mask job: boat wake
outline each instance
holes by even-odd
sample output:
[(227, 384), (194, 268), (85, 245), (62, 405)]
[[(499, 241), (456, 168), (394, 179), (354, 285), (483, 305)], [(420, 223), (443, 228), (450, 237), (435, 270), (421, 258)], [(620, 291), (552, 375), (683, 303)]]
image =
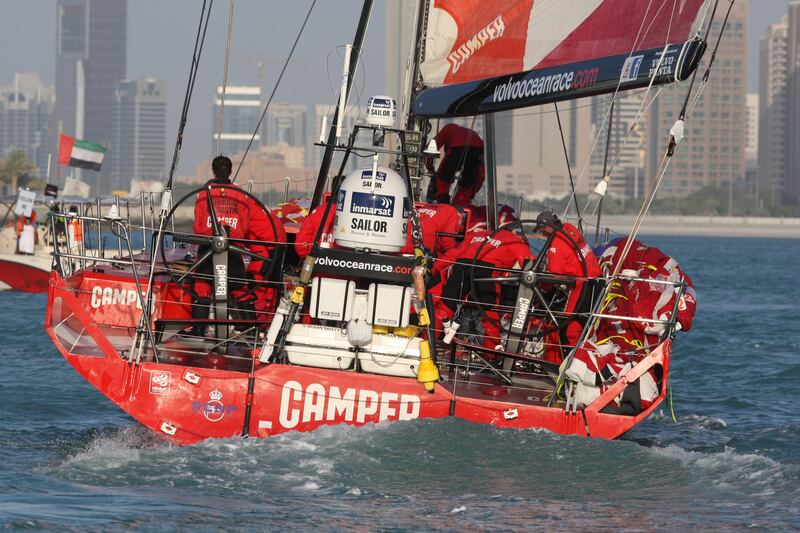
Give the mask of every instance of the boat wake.
[[(216, 518), (246, 513), (277, 526), (285, 510), (303, 504), (305, 521), (328, 520), (344, 525), (355, 515), (370, 518), (374, 527), (396, 527), (396, 515), (417, 507), (432, 529), (483, 528), (489, 516), (495, 526), (524, 527), (534, 511), (539, 520), (556, 520), (576, 527), (590, 519), (599, 526), (620, 530), (633, 523), (655, 525), (669, 519), (664, 509), (684, 515), (688, 524), (707, 525), (712, 515), (720, 527), (751, 527), (753, 507), (783, 506), (777, 523), (789, 524), (800, 516), (799, 510), (786, 507), (785, 502), (796, 500), (800, 468), (754, 453), (743, 453), (729, 447), (720, 452), (696, 451), (672, 443), (644, 446), (632, 441), (589, 440), (542, 431), (492, 428), (455, 419), (402, 422), (361, 427), (331, 426), (309, 433), (289, 433), (265, 439), (213, 439), (188, 447), (172, 446), (138, 425), (111, 429), (62, 447), (63, 458), (41, 469), (40, 473), (64, 483), (97, 493), (115, 492), (139, 501), (139, 511), (153, 507), (153, 518), (164, 501), (191, 526), (188, 516), (212, 502)], [(720, 433), (725, 421), (697, 416), (690, 424), (706, 426), (706, 431)], [(619, 502), (625, 502), (626, 519), (619, 517)], [(584, 501), (580, 510), (569, 502)], [(156, 525), (145, 520), (140, 526)], [(670, 500), (665, 507), (655, 503)]]

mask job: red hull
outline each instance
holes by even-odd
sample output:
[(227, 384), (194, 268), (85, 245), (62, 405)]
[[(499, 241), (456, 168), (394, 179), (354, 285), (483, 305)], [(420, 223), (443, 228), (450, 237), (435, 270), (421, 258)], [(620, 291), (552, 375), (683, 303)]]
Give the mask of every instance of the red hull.
[[(497, 397), (495, 387), (460, 382), (455, 391), (448, 381), (437, 384), (433, 394), (426, 393), (415, 379), (278, 364), (256, 366), (254, 373), (254, 394), (248, 398), (247, 390), (249, 374), (245, 372), (147, 362), (139, 364), (128, 363), (119, 353), (130, 348), (130, 337), (125, 328), (110, 329), (96, 324), (101, 312), (106, 325), (109, 319), (124, 320), (135, 316), (135, 306), (121, 296), (115, 306), (124, 308), (127, 301), (128, 313), (113, 312), (114, 305), (103, 307), (99, 290), (92, 283), (100, 283), (99, 278), (85, 277), (67, 282), (53, 272), (46, 325), (48, 333), (62, 354), (78, 373), (121, 408), (150, 429), (167, 435), (178, 444), (191, 444), (207, 438), (241, 436), (246, 428), (248, 435), (264, 437), (289, 431), (311, 431), (321, 426), (340, 424), (360, 425), (377, 422), (454, 416), (470, 421), (502, 427), (543, 428), (557, 433), (613, 439), (628, 431), (648, 416), (664, 398), (666, 386), (651, 407), (636, 416), (623, 416), (600, 413), (627, 385), (657, 363), (664, 367), (663, 384), (667, 382), (670, 342), (665, 342), (587, 408), (576, 413), (566, 413), (563, 408), (530, 402), (514, 390)], [(245, 414), (248, 401), (252, 404), (249, 425), (245, 428)], [(124, 286), (124, 281), (117, 279), (109, 281), (117, 287)], [(109, 285), (106, 275), (101, 283)], [(72, 331), (80, 332), (76, 339)]]
[(0, 258), (0, 282), (8, 286), (10, 290), (33, 293), (40, 293), (47, 292), (49, 286), (50, 268), (44, 269), (25, 261), (29, 256), (24, 256), (20, 255), (10, 259)]

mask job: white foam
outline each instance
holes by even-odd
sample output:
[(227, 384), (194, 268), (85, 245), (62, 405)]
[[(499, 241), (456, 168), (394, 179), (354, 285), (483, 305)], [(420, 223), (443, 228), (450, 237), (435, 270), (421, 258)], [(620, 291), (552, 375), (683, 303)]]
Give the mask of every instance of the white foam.
[(467, 510), (467, 507), (465, 506), (458, 506), (460, 507), (453, 508), (450, 512), (450, 514), (456, 514), (461, 513)]
[(785, 467), (773, 459), (754, 453), (737, 453), (734, 449), (726, 448), (723, 452), (715, 453), (707, 453), (684, 450), (676, 446), (669, 446), (665, 448), (652, 448), (654, 453), (681, 461), (685, 466), (697, 469), (712, 485), (722, 489), (727, 489), (735, 487), (748, 489), (759, 495), (768, 496), (778, 490), (785, 480)]

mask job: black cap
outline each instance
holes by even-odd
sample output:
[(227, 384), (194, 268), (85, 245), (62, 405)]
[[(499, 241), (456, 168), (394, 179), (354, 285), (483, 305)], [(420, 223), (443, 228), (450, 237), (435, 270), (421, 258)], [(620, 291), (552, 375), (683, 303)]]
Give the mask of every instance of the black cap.
[(562, 223), (557, 215), (553, 211), (547, 210), (549, 211), (544, 211), (539, 214), (536, 219), (537, 226), (537, 230), (544, 226), (559, 228), (562, 226)]

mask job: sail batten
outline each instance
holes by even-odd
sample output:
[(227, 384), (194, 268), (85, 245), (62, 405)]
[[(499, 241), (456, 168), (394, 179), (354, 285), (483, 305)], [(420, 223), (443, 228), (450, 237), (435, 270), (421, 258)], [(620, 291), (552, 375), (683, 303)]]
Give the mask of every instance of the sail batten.
[(705, 48), (705, 44), (694, 38), (707, 0), (525, 0), (498, 2), (479, 0), (430, 0), (430, 16), (426, 36), (426, 57), (420, 69), (427, 89), (419, 94), (413, 106), (417, 116), (436, 116), (477, 114), (641, 87), (653, 80), (656, 84), (682, 80), (691, 73)]

